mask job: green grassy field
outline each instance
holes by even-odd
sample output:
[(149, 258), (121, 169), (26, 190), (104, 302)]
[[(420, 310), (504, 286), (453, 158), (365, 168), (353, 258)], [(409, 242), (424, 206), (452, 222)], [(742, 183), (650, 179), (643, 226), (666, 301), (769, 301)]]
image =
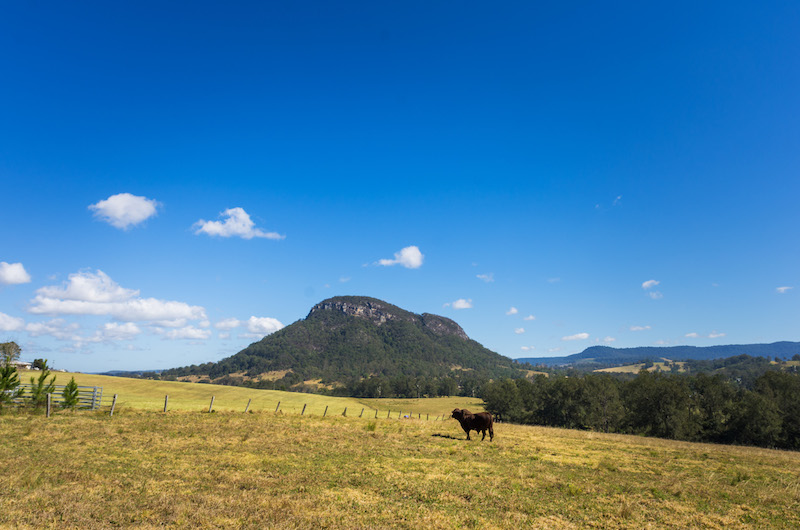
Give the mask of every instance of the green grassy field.
[[(202, 413), (202, 406), (164, 413), (130, 406), (119, 408), (112, 418), (107, 412), (60, 412), (49, 419), (22, 411), (1, 414), (0, 527), (91, 528), (125, 527), (230, 528), (610, 528), (798, 528), (800, 522), (800, 453), (751, 448), (690, 443), (551, 428), (496, 424), (494, 442), (467, 441), (456, 420), (380, 419), (270, 411)], [(160, 394), (164, 387), (155, 382), (132, 380), (141, 390), (151, 385)]]
[[(344, 398), (302, 393), (252, 389), (241, 387), (196, 383), (146, 380), (78, 373), (54, 372), (57, 384), (67, 384), (72, 376), (78, 385), (103, 387), (103, 405), (109, 405), (114, 394), (119, 395), (115, 410), (132, 409), (151, 411), (164, 411), (165, 396), (169, 396), (168, 411), (208, 411), (212, 395), (214, 399), (214, 410), (220, 412), (243, 412), (251, 399), (249, 410), (256, 412), (275, 411), (280, 401), (280, 411), (299, 414), (306, 407), (305, 414), (322, 415), (328, 406), (328, 414), (342, 414), (347, 407), (348, 415), (359, 415), (364, 408), (364, 417), (375, 417), (375, 412), (384, 417), (390, 410), (393, 415), (424, 414), (432, 418), (450, 413), (454, 408), (467, 408), (473, 411), (483, 410), (482, 401), (474, 398), (440, 398), (416, 400), (390, 399), (366, 399)], [(31, 376), (40, 373), (21, 371), (20, 380), (27, 383)]]

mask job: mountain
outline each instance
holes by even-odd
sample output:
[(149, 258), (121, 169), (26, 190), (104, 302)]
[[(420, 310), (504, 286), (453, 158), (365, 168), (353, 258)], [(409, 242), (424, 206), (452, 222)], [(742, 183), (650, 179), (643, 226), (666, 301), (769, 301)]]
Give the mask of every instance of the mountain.
[(753, 357), (778, 357), (787, 359), (800, 352), (800, 342), (784, 342), (765, 344), (739, 345), (725, 345), (701, 347), (689, 346), (617, 348), (603, 346), (592, 346), (580, 353), (562, 357), (532, 358), (521, 358), (516, 361), (534, 365), (555, 366), (568, 366), (618, 365), (649, 360), (667, 359), (673, 361), (698, 360), (710, 360), (745, 355)]
[(415, 378), (426, 379), (426, 384), (444, 379), (452, 380), (459, 384), (469, 378), (517, 377), (523, 373), (514, 361), (489, 350), (467, 336), (463, 329), (453, 320), (429, 313), (415, 314), (378, 299), (360, 296), (340, 296), (325, 300), (314, 306), (306, 317), (256, 342), (234, 355), (218, 362), (168, 370), (161, 377), (211, 381), (232, 384), (245, 384), (267, 388), (308, 389), (309, 385), (353, 388), (366, 379), (384, 378), (393, 380)]

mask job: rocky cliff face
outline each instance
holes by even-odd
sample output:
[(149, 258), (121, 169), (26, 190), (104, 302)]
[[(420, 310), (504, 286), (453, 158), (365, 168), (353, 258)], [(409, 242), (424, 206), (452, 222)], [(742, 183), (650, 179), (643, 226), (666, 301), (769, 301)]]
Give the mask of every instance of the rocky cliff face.
[(319, 314), (324, 311), (333, 311), (340, 312), (353, 317), (366, 319), (377, 325), (383, 324), (389, 321), (406, 321), (414, 323), (427, 329), (439, 336), (455, 335), (465, 340), (469, 338), (462, 328), (451, 319), (427, 313), (420, 315), (409, 312), (391, 304), (373, 298), (363, 297), (335, 297), (323, 301), (314, 306), (309, 313), (307, 319)]

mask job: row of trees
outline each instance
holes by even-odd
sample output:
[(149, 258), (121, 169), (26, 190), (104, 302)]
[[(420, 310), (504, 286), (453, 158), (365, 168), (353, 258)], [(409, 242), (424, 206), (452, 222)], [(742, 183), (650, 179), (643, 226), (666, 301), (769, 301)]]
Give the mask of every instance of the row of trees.
[[(19, 403), (24, 392), (15, 363), (18, 359), (22, 349), (15, 342), (0, 343), (0, 412), (6, 406)], [(46, 359), (37, 364), (40, 371), (38, 377), (30, 376), (30, 393), (25, 396), (25, 402), (35, 410), (41, 409), (47, 401), (47, 395), (55, 392), (55, 374), (48, 382), (51, 372)], [(66, 409), (74, 409), (78, 403), (78, 386), (73, 377), (63, 390), (61, 406)]]
[(520, 423), (643, 435), (692, 441), (750, 445), (791, 449), (800, 449), (800, 375), (770, 370), (760, 376), (749, 389), (723, 377), (704, 374), (683, 376), (642, 371), (634, 379), (624, 380), (604, 374), (591, 374), (580, 376), (537, 377), (533, 380), (500, 380), (486, 384), (481, 391), (487, 410), (505, 420)]

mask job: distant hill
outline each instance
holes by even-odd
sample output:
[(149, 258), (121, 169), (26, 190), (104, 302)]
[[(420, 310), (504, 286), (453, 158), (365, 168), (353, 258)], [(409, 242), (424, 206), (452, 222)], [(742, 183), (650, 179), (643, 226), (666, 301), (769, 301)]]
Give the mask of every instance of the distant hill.
[(359, 296), (341, 296), (325, 300), (314, 306), (306, 317), (256, 342), (234, 355), (215, 363), (173, 369), (162, 372), (162, 377), (276, 388), (313, 390), (308, 386), (329, 387), (354, 386), (356, 382), (369, 378), (383, 378), (397, 382), (398, 378), (418, 378), (415, 382), (448, 379), (459, 383), (466, 378), (517, 377), (523, 373), (514, 361), (489, 350), (470, 338), (456, 322), (444, 317), (427, 313), (419, 315), (377, 299)]
[(655, 361), (663, 359), (674, 361), (697, 360), (711, 360), (746, 355), (753, 357), (762, 357), (787, 359), (800, 352), (800, 342), (778, 342), (770, 344), (735, 345), (726, 345), (701, 347), (689, 346), (615, 348), (604, 346), (592, 346), (580, 353), (562, 357), (532, 358), (525, 358), (517, 359), (518, 362), (547, 366), (570, 366), (583, 367), (616, 365), (651, 360)]

